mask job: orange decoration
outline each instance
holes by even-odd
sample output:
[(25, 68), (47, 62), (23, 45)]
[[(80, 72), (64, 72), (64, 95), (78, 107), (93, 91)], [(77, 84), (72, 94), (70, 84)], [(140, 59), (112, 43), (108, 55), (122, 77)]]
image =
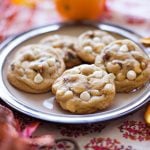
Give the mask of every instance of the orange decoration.
[[(11, 3), (16, 5), (23, 5), (24, 6), (34, 7), (40, 0), (11, 0)], [(42, 1), (42, 0), (41, 1)]]
[(140, 40), (142, 44), (149, 45), (150, 45), (150, 37), (146, 37), (148, 38), (143, 38)]
[(105, 5), (105, 0), (55, 0), (56, 8), (58, 11), (64, 18), (72, 20), (91, 19), (95, 19), (101, 16), (104, 11)]
[(145, 113), (144, 117), (147, 124), (148, 125), (150, 126), (150, 104), (149, 104), (145, 112)]

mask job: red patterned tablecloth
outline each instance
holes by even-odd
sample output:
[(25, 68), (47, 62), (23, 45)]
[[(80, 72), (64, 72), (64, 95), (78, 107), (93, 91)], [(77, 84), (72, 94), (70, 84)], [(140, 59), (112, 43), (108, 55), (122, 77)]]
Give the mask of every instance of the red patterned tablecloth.
[[(144, 107), (139, 110), (122, 118), (107, 122), (81, 125), (71, 125), (42, 122), (34, 135), (48, 134), (49, 133), (54, 135), (56, 139), (56, 146), (50, 149), (63, 150), (121, 150), (149, 150), (150, 144), (150, 128), (146, 126), (146, 125), (143, 119), (143, 116), (145, 108)], [(0, 0), (0, 39), (1, 41), (10, 36), (16, 34), (34, 27), (44, 25), (44, 24), (57, 22), (62, 20), (57, 13), (51, 0), (43, 0), (42, 5), (38, 4), (32, 8), (30, 7), (10, 5), (9, 0)], [(124, 26), (133, 30), (144, 36), (150, 36), (150, 10), (149, 8), (150, 4), (149, 0), (136, 1), (138, 0), (119, 0), (121, 1), (113, 0), (107, 0), (107, 11), (103, 19), (105, 21), (110, 22)], [(17, 118), (19, 118), (23, 126), (29, 123), (37, 120), (23, 115), (17, 112), (15, 112)]]

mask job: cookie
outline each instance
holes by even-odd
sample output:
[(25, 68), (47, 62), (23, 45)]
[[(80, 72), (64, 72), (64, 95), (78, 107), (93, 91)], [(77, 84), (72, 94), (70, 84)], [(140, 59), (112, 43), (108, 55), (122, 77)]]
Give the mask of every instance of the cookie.
[(34, 45), (29, 45), (21, 48), (15, 56), (12, 63), (11, 64), (8, 68), (8, 72), (7, 77), (8, 75), (8, 80), (12, 85), (21, 90), (26, 92), (33, 93), (42, 93), (51, 90), (52, 83), (62, 74), (65, 69), (65, 65), (63, 59), (55, 52), (53, 48), (44, 46), (43, 45), (33, 44)]
[(95, 112), (99, 110), (102, 110), (110, 106), (114, 98), (115, 94), (114, 76), (113, 74), (109, 74), (105, 71), (99, 67), (97, 67), (94, 65), (89, 65), (85, 64), (83, 65), (77, 66), (71, 69), (66, 70), (54, 83), (52, 87), (52, 91), (56, 96), (56, 100), (64, 110), (67, 110), (73, 113), (80, 114), (84, 114), (91, 113)]
[(105, 67), (107, 72), (109, 73), (113, 73), (116, 77), (115, 79), (116, 89), (117, 92), (129, 92), (142, 86), (147, 82), (150, 80), (150, 61), (148, 57), (141, 49), (139, 46), (138, 46), (133, 42), (129, 40), (125, 39), (126, 40), (118, 40), (114, 42), (107, 46), (102, 50), (101, 55), (97, 56), (95, 62), (96, 65), (101, 67), (103, 66)]
[(92, 30), (94, 31), (89, 31), (85, 32), (79, 36), (78, 41), (76, 45), (77, 53), (80, 58), (84, 61), (90, 63), (94, 63), (96, 57), (101, 51), (104, 47), (113, 41), (115, 41), (115, 38), (106, 32), (98, 30)]
[(76, 42), (76, 38), (71, 36), (59, 35), (54, 35), (47, 37), (42, 40), (41, 41), (42, 45), (43, 44), (49, 45), (55, 48), (58, 48), (62, 50), (60, 55), (63, 57), (66, 67), (66, 68), (70, 68), (74, 66), (76, 66), (82, 63), (81, 62), (81, 61), (77, 55), (75, 51), (75, 49), (74, 45)]

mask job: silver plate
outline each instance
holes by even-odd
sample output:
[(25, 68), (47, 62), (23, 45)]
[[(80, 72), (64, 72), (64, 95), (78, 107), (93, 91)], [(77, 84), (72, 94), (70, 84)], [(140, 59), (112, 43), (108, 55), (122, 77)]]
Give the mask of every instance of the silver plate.
[(84, 115), (75, 115), (68, 112), (62, 110), (54, 101), (54, 96), (50, 92), (45, 94), (29, 94), (18, 90), (11, 86), (7, 80), (7, 70), (8, 66), (12, 60), (14, 55), (19, 48), (27, 44), (36, 43), (45, 36), (53, 34), (63, 34), (77, 36), (81, 33), (88, 30), (93, 29), (100, 29), (109, 32), (118, 38), (118, 39), (123, 38), (127, 38), (132, 40), (138, 44), (142, 48), (145, 53), (145, 48), (141, 45), (139, 43), (139, 38), (142, 38), (137, 34), (124, 28), (110, 24), (95, 22), (96, 23), (90, 22), (84, 22), (76, 23), (73, 22), (69, 23), (64, 23), (49, 25), (42, 27), (37, 28), (23, 33), (15, 37), (5, 40), (0, 46), (1, 51), (0, 56), (0, 88), (1, 90), (0, 95), (3, 100), (9, 105), (19, 111), (30, 116), (40, 119), (53, 122), (66, 123), (88, 123), (104, 121), (120, 117), (129, 113), (137, 109), (149, 101), (148, 97), (150, 96), (150, 84), (148, 84), (144, 87), (135, 92), (127, 94), (117, 94), (114, 101), (113, 106), (105, 110), (97, 113)]

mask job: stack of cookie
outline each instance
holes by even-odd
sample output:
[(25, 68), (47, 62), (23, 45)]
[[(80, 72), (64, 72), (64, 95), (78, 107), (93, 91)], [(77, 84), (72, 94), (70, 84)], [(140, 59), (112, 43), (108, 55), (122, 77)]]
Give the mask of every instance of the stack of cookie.
[(73, 37), (65, 35), (53, 35), (43, 39), (37, 44), (28, 45), (20, 49), (8, 69), (8, 79), (11, 84), (22, 91), (33, 93), (41, 93), (51, 91), (55, 94), (56, 100), (60, 105), (64, 109), (74, 113), (81, 114), (91, 113), (108, 108), (114, 100), (116, 92), (131, 92), (145, 85), (150, 79), (150, 61), (146, 54), (133, 42), (127, 39), (120, 40), (114, 39), (116, 38), (106, 32), (98, 30), (91, 31), (88, 31), (82, 34), (78, 37)]

